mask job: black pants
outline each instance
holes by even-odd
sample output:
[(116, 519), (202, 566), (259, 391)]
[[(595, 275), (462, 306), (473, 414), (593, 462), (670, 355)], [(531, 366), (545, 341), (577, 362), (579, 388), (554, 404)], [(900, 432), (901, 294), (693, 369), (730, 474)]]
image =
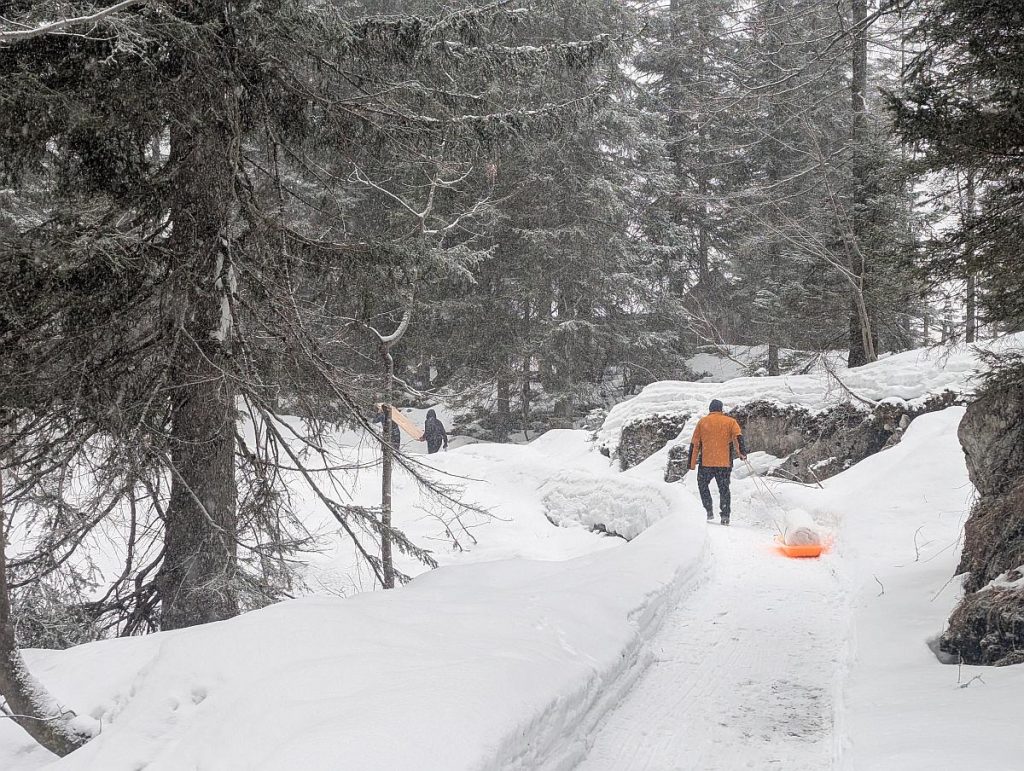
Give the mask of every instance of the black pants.
[(717, 483), (720, 499), (720, 510), (723, 517), (729, 517), (731, 510), (731, 498), (730, 485), (732, 468), (728, 467), (711, 467), (699, 466), (697, 479), (699, 491), (702, 503), (706, 511), (711, 512), (713, 508), (713, 502), (710, 489), (710, 483), (713, 478)]

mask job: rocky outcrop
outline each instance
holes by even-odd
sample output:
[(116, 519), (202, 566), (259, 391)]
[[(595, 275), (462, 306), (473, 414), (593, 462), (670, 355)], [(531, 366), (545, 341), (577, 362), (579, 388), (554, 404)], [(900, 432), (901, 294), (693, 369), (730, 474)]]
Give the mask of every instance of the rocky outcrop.
[(869, 410), (845, 403), (825, 411), (813, 412), (797, 407), (783, 407), (767, 402), (753, 402), (730, 412), (743, 426), (748, 447), (752, 451), (761, 451), (787, 459), (774, 473), (803, 482), (813, 482), (833, 476), (869, 456), (898, 442), (911, 421), (919, 415), (943, 409), (958, 402), (962, 397), (951, 392), (944, 392), (914, 407), (902, 402), (883, 402)]
[(685, 444), (675, 446), (670, 448), (664, 478), (666, 482), (670, 483), (681, 480), (685, 476), (688, 471), (689, 457), (689, 446)]
[(967, 663), (1003, 665), (1024, 662), (1024, 485), (1024, 382), (1010, 378), (1001, 385), (988, 388), (968, 409), (958, 431), (965, 454), (969, 475), (980, 496), (965, 527), (964, 550), (957, 573), (966, 574), (964, 583), (965, 597), (950, 618), (949, 627), (939, 642), (941, 649)]
[[(786, 460), (773, 473), (809, 484), (832, 476), (869, 456), (898, 442), (909, 424), (920, 415), (963, 402), (963, 395), (945, 392), (916, 405), (899, 402), (883, 402), (869, 409), (844, 402), (824, 411), (812, 411), (801, 407), (780, 405), (769, 401), (749, 402), (729, 412), (743, 427), (748, 448), (753, 452), (762, 451)], [(622, 429), (617, 456), (621, 470), (632, 468), (677, 438), (692, 416), (678, 413), (660, 413), (626, 424)], [(688, 447), (685, 442), (670, 449), (665, 474), (666, 482), (678, 481), (687, 474)]]
[(624, 471), (638, 464), (652, 455), (678, 436), (685, 426), (690, 416), (685, 414), (656, 414), (628, 424), (622, 428), (618, 451), (619, 468)]

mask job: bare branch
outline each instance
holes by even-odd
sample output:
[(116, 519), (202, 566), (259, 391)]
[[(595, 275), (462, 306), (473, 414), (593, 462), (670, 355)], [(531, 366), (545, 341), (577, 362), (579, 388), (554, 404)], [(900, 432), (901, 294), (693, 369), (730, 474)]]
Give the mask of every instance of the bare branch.
[(71, 27), (97, 23), (129, 7), (142, 4), (148, 0), (123, 0), (114, 5), (97, 11), (91, 14), (59, 20), (42, 24), (40, 26), (17, 30), (0, 31), (0, 44), (8, 44), (46, 35), (58, 33)]

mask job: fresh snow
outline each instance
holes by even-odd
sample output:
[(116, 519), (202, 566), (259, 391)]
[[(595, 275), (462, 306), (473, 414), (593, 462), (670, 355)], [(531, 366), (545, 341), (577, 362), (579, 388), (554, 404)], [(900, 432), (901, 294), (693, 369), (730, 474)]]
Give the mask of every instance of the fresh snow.
[[(769, 479), (770, 495), (741, 467), (735, 473), (733, 526), (705, 525), (692, 474), (671, 486), (654, 463), (619, 474), (580, 431), (554, 431), (523, 447), (476, 443), (423, 459), (439, 478), (456, 479), (491, 515), (467, 515), (464, 551), (438, 542), (439, 568), (392, 592), (360, 592), (344, 547), (329, 547), (310, 564), (308, 580), (319, 593), (218, 624), (132, 639), (111, 640), (62, 651), (26, 651), (33, 674), (98, 737), (62, 761), (38, 748), (10, 721), (0, 721), (0, 769), (325, 769), (789, 769), (1019, 769), (1021, 744), (1011, 725), (1024, 684), (1024, 667), (980, 668), (943, 664), (930, 648), (960, 593), (955, 571), (963, 524), (974, 496), (955, 431), (964, 411), (957, 406), (915, 419), (901, 442), (813, 488)], [(874, 399), (889, 385), (901, 399), (918, 399), (952, 384), (968, 385), (978, 362), (965, 352), (904, 354), (874, 365), (875, 379), (848, 370), (843, 382)], [(832, 551), (817, 560), (788, 560), (773, 547), (773, 536), (796, 510), (836, 537)], [(397, 506), (402, 524), (419, 543), (438, 535), (437, 511), (401, 476)], [(357, 434), (337, 434), (334, 453), (365, 460), (374, 447)], [(819, 410), (823, 395), (797, 381), (792, 403)], [(375, 475), (363, 470), (353, 481), (354, 500), (369, 497)], [(322, 513), (306, 499), (311, 525), (338, 543)], [(749, 383), (733, 381), (714, 388), (737, 396), (755, 391)], [(751, 462), (761, 472), (777, 460), (754, 452)], [(707, 393), (691, 397), (696, 411), (704, 412)], [(631, 540), (590, 532), (599, 526)]]

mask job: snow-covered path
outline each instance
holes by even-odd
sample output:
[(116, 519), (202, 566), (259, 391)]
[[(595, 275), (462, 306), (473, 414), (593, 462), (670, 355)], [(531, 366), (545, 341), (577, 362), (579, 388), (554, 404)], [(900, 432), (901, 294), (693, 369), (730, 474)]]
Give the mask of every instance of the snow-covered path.
[(651, 645), (655, 661), (621, 704), (603, 720), (589, 740), (593, 745), (580, 771), (611, 771), (687, 769), (823, 769), (831, 766), (834, 758), (833, 728), (835, 695), (842, 666), (846, 626), (843, 598), (831, 555), (819, 560), (791, 560), (780, 557), (770, 548), (771, 532), (739, 522), (728, 529), (710, 524), (711, 564), (707, 581), (670, 613)]

